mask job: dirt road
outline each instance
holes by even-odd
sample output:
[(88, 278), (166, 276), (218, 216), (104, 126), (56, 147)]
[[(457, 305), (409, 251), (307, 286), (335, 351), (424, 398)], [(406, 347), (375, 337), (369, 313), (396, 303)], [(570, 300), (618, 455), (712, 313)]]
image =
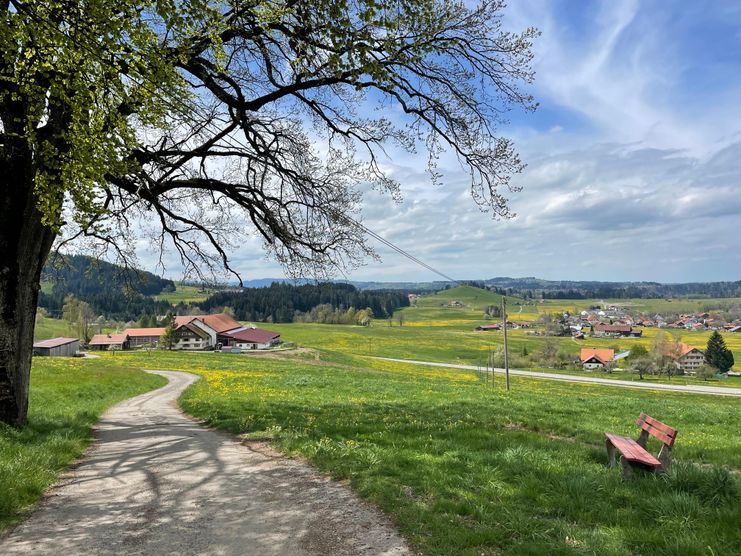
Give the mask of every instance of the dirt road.
[(230, 436), (204, 428), (182, 414), (175, 405), (176, 397), (198, 377), (189, 373), (157, 371), (171, 381), (167, 386), (117, 405), (104, 415), (96, 431), (97, 441), (77, 467), (70, 471), (31, 517), (0, 542), (0, 554), (118, 554), (303, 555), (354, 554), (397, 555), (410, 553), (405, 543), (381, 512), (354, 496), (347, 488), (323, 477), (306, 464), (279, 456), (266, 447), (246, 447)]
[[(571, 375), (563, 374), (509, 369), (511, 375), (523, 376), (540, 379), (573, 382), (599, 384), (625, 388), (663, 390), (700, 394), (737, 397), (741, 396), (741, 388), (697, 385), (687, 385), (660, 383), (631, 381), (608, 379), (578, 375)], [(467, 370), (480, 370), (478, 366), (447, 363), (376, 357), (378, 359), (411, 364)], [(504, 374), (504, 369), (495, 368), (494, 373)]]

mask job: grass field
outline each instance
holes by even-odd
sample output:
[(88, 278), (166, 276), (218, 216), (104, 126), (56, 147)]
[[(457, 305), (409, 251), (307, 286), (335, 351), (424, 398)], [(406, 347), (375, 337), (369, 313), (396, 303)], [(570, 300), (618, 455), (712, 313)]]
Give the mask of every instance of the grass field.
[[(419, 298), (417, 306), (403, 309), (404, 327), (378, 320), (370, 327), (299, 324), (263, 326), (281, 332), (284, 340), (315, 349), (273, 355), (163, 352), (124, 352), (90, 361), (42, 360), (35, 361), (32, 426), (27, 431), (0, 430), (0, 527), (11, 520), (49, 484), (57, 470), (84, 447), (91, 423), (107, 404), (152, 386), (160, 378), (131, 373), (124, 368), (182, 369), (200, 374), (204, 378), (189, 388), (179, 401), (186, 411), (209, 424), (253, 439), (269, 440), (282, 451), (303, 457), (384, 509), (422, 554), (547, 554), (740, 554), (741, 541), (741, 405), (737, 399), (541, 381), (513, 376), (511, 393), (505, 392), (498, 376), (495, 386), (485, 385), (475, 372), (417, 366), (378, 360), (374, 356), (475, 364), (483, 362), (490, 348), (501, 344), (501, 332), (474, 332), (487, 305), (498, 305), (500, 296), (472, 288), (458, 288)], [(642, 410), (679, 429), (672, 472), (665, 476), (641, 475), (625, 483), (619, 470), (605, 467), (604, 431), (635, 435), (634, 419)], [(510, 320), (532, 320), (542, 313), (583, 308), (581, 302), (561, 301), (522, 305), (508, 298)], [(622, 340), (590, 338), (579, 344), (569, 338), (558, 339), (561, 349), (575, 355), (582, 346), (628, 349), (637, 343), (651, 345), (658, 331), (648, 328), (643, 339)], [(512, 353), (539, 350), (546, 339), (513, 329), (510, 336)], [(681, 340), (703, 347), (709, 333), (682, 332)], [(741, 335), (724, 335), (741, 364)], [(5, 491), (11, 493), (10, 510), (4, 510)], [(27, 477), (25, 486), (14, 485), (15, 477)], [(446, 307), (454, 299), (464, 304), (462, 308)], [(694, 382), (692, 377), (674, 377), (671, 381)], [(736, 378), (721, 383), (740, 386)]]
[[(322, 354), (329, 361), (278, 360), (241, 354), (117, 353), (117, 363), (154, 368), (190, 370), (204, 376), (180, 398), (183, 409), (215, 426), (260, 439), (269, 439), (284, 452), (300, 455), (338, 479), (348, 480), (355, 490), (387, 511), (401, 530), (424, 554), (734, 554), (741, 545), (741, 479), (741, 450), (737, 424), (741, 418), (739, 400), (685, 394), (632, 391), (605, 387), (543, 382), (514, 377), (510, 394), (499, 385), (485, 387), (475, 373), (386, 362), (340, 352)], [(633, 420), (643, 410), (680, 429), (673, 470), (668, 476), (640, 476), (632, 482), (623, 482), (620, 470), (606, 468), (603, 431), (635, 435)]]
[(176, 282), (176, 291), (172, 292), (164, 292), (155, 297), (158, 299), (164, 300), (176, 305), (181, 302), (186, 303), (204, 301), (212, 292), (209, 290), (201, 290), (201, 288), (197, 286), (191, 286)]
[[(478, 332), (473, 330), (472, 323), (449, 322), (442, 326), (436, 321), (432, 326), (410, 325), (388, 327), (385, 321), (375, 321), (372, 327), (308, 324), (271, 324), (264, 327), (280, 332), (284, 341), (292, 341), (304, 346), (353, 354), (475, 365), (484, 365), (489, 349), (495, 349), (503, 344), (502, 332)], [(581, 347), (598, 347), (613, 348), (618, 351), (629, 350), (633, 345), (642, 344), (650, 349), (659, 329), (645, 329), (645, 338), (632, 339), (589, 338), (579, 342), (567, 337), (547, 339), (558, 342), (560, 349), (577, 358)], [(529, 329), (519, 329), (508, 332), (510, 353), (519, 357), (524, 348), (530, 354), (537, 353), (542, 347), (547, 337), (528, 335)], [(682, 341), (704, 348), (710, 333), (704, 332), (680, 331)], [(741, 334), (724, 334), (728, 346), (734, 353), (737, 369), (741, 369)], [(734, 377), (727, 380), (741, 387), (741, 382)], [(627, 377), (628, 373), (620, 373), (619, 378)], [(687, 377), (682, 380), (697, 380)], [(516, 363), (522, 362), (515, 358)]]
[(164, 378), (125, 367), (112, 360), (59, 358), (44, 357), (34, 359), (31, 380), (29, 424), (20, 430), (0, 425), (0, 533), (22, 517), (56, 479), (61, 471), (78, 457), (91, 441), (91, 429), (101, 413), (116, 402), (160, 386), (167, 382)]
[(47, 317), (37, 317), (34, 333), (34, 340), (36, 341), (59, 337), (69, 336), (76, 333), (70, 330), (67, 322), (60, 319), (56, 319)]

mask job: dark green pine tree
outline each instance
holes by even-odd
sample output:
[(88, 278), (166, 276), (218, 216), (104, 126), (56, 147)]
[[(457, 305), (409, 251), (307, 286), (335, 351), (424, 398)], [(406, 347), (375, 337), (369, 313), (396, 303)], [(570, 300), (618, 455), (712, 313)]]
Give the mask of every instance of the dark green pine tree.
[(734, 358), (732, 352), (728, 349), (722, 336), (718, 331), (714, 331), (708, 341), (705, 353), (705, 360), (707, 364), (717, 369), (722, 373), (726, 373), (731, 369), (734, 364)]

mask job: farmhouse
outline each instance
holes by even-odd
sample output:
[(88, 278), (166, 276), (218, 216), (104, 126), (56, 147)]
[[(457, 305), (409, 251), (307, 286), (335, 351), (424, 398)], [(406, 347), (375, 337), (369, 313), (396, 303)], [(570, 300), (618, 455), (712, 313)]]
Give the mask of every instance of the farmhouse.
[(129, 344), (127, 335), (122, 333), (123, 334), (102, 334), (94, 335), (90, 342), (88, 343), (88, 347), (92, 350), (96, 351), (109, 350), (120, 350), (127, 349)]
[(501, 329), (501, 323), (496, 323), (492, 324), (489, 324), (477, 326), (475, 329), (477, 331), (497, 331)]
[[(176, 316), (174, 324), (175, 341), (171, 349), (180, 350), (196, 350), (213, 349), (222, 346), (231, 346), (246, 349), (266, 349), (280, 342), (280, 333), (244, 326), (229, 315), (222, 314)], [(142, 347), (147, 345), (155, 347), (159, 345), (161, 335), (165, 332), (165, 328), (130, 328), (119, 334), (102, 334), (94, 336), (89, 345), (91, 350), (128, 349)]]
[(613, 361), (614, 357), (614, 349), (598, 348), (581, 348), (580, 357), (582, 365), (585, 370), (591, 370), (604, 367)]
[(79, 338), (60, 337), (52, 339), (36, 342), (33, 345), (33, 356), (74, 356), (79, 350)]
[(200, 350), (208, 348), (211, 345), (216, 345), (211, 342), (211, 335), (207, 326), (198, 320), (195, 320), (181, 325), (175, 329), (175, 333), (176, 341), (172, 348), (178, 350)]
[(229, 315), (222, 313), (213, 315), (191, 316), (179, 316), (175, 318), (176, 330), (179, 339), (175, 349), (204, 349), (210, 347), (227, 346), (248, 349), (266, 349), (280, 342), (280, 334), (274, 332), (251, 327), (246, 327)]
[(166, 328), (131, 328), (124, 330), (123, 334), (128, 336), (129, 340), (128, 348), (138, 348), (144, 346), (156, 347), (159, 343), (160, 338)]
[(634, 330), (632, 326), (626, 325), (613, 325), (600, 323), (594, 326), (594, 336), (613, 336), (634, 337), (638, 337), (642, 336), (642, 330)]

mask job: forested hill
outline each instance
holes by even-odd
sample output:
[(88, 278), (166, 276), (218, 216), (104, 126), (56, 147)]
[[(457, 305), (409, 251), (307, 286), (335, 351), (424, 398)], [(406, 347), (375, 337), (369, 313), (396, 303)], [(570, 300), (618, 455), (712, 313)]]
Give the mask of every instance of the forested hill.
[(150, 296), (157, 295), (165, 291), (175, 291), (175, 283), (171, 280), (161, 278), (149, 272), (130, 269), (86, 256), (75, 255), (65, 256), (52, 267), (48, 265), (43, 269), (41, 278), (42, 286), (38, 304), (56, 317), (61, 313), (65, 297), (71, 294), (90, 304), (96, 313), (104, 314), (110, 318), (125, 320), (138, 317), (143, 314), (163, 314), (172, 308), (169, 303), (154, 301)]
[(384, 318), (393, 314), (395, 309), (409, 305), (407, 294), (401, 291), (377, 290), (360, 290), (349, 284), (333, 283), (298, 285), (275, 283), (269, 287), (259, 288), (247, 288), (237, 291), (228, 291), (218, 292), (199, 304), (200, 308), (207, 312), (229, 307), (234, 311), (235, 317), (239, 320), (282, 322), (292, 322), (297, 313), (307, 313), (319, 306), (327, 306), (336, 311), (346, 311), (351, 307), (357, 310), (371, 308), (374, 318)]
[(561, 299), (601, 299), (682, 297), (687, 296), (720, 298), (741, 297), (741, 281), (693, 283), (679, 283), (671, 284), (652, 282), (610, 282), (588, 281), (553, 281), (534, 278), (511, 278), (499, 277), (483, 281), (486, 285), (526, 297)]

